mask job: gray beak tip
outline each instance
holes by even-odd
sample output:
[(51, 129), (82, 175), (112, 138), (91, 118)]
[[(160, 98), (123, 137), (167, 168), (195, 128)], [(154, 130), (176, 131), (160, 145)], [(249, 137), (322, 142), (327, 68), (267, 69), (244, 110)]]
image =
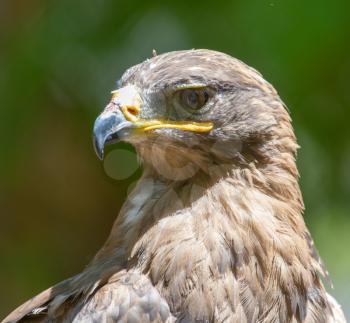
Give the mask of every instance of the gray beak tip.
[(98, 139), (94, 134), (93, 141), (94, 150), (98, 158), (102, 161), (104, 158), (104, 143), (98, 140)]
[(104, 154), (104, 147), (106, 143), (108, 137), (109, 137), (113, 130), (113, 128), (116, 122), (116, 116), (113, 114), (111, 114), (106, 116), (104, 115), (99, 116), (96, 120), (94, 125), (93, 132), (93, 144), (96, 154), (100, 160), (103, 160)]

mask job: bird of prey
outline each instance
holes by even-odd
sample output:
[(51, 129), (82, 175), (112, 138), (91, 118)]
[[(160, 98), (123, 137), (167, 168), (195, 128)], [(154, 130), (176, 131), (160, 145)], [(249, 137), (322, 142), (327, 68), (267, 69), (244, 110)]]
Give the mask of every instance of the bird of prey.
[(298, 181), (298, 172), (295, 161), (296, 151), (298, 147), (287, 109), (275, 90), (257, 71), (231, 56), (211, 50), (186, 50), (157, 55), (127, 70), (119, 81), (108, 105), (97, 119), (94, 128), (94, 145), (99, 158), (103, 158), (105, 145), (122, 140), (133, 145), (143, 166), (143, 174), (121, 210), (106, 242), (90, 263), (81, 273), (54, 286), (28, 301), (8, 316), (3, 322), (241, 322), (299, 322), (316, 323), (345, 322), (340, 306), (325, 290), (320, 277), (328, 275), (318, 255), (302, 216), (304, 208)]

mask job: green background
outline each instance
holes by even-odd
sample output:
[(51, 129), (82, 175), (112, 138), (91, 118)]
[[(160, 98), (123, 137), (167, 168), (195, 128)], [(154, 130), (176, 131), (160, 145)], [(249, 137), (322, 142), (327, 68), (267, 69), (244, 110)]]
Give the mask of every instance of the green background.
[[(0, 0), (0, 262), (0, 317), (28, 298), (49, 286), (80, 271), (91, 258), (104, 241), (130, 186), (140, 176), (140, 170), (130, 172), (130, 163), (137, 161), (130, 153), (115, 154), (103, 165), (94, 154), (91, 142), (91, 129), (95, 118), (108, 101), (115, 82), (126, 68), (150, 57), (153, 47), (160, 53), (176, 49), (207, 48), (223, 51), (239, 58), (256, 68), (275, 86), (290, 109), (301, 148), (298, 158), (302, 188), (306, 204), (305, 217), (320, 252), (332, 276), (335, 288), (332, 292), (339, 300), (350, 318), (350, 213), (350, 82), (350, 0), (323, 1), (309, 0), (172, 1), (61, 0), (57, 1), (30, 0)], [(124, 171), (132, 175), (126, 179), (114, 180), (107, 175)], [(128, 145), (119, 144), (116, 149), (133, 151)]]

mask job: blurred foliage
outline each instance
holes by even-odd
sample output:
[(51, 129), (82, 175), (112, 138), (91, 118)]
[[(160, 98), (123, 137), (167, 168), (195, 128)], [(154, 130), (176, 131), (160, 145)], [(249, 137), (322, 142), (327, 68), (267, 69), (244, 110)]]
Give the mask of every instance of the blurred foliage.
[[(105, 174), (103, 166), (94, 155), (91, 143), (91, 129), (95, 117), (109, 99), (109, 93), (124, 70), (150, 56), (154, 47), (159, 53), (172, 50), (194, 48), (210, 48), (226, 52), (241, 59), (259, 70), (278, 90), (291, 111), (300, 145), (299, 160), (302, 187), (307, 209), (305, 217), (321, 253), (332, 275), (335, 285), (334, 295), (338, 296), (349, 316), (350, 262), (349, 252), (350, 234), (350, 130), (349, 126), (350, 110), (349, 76), (350, 72), (350, 4), (349, 0), (321, 1), (284, 0), (178, 1), (170, 2), (160, 1), (100, 0), (84, 1), (0, 0), (0, 205), (1, 215), (0, 238), (0, 283), (2, 290), (0, 297), (0, 318), (20, 303), (43, 289), (81, 270), (103, 242), (132, 182), (140, 175), (139, 171), (126, 180), (113, 181)], [(122, 144), (117, 148), (132, 149)]]

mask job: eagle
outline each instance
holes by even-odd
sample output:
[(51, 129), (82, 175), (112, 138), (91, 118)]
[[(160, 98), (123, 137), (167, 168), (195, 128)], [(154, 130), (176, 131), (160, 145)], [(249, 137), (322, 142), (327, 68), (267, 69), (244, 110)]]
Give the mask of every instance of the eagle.
[(288, 110), (276, 91), (256, 70), (229, 55), (212, 50), (194, 49), (156, 55), (128, 69), (119, 80), (108, 104), (95, 122), (93, 132), (95, 150), (99, 158), (103, 159), (105, 146), (122, 140), (133, 145), (143, 166), (143, 174), (123, 206), (104, 245), (82, 272), (48, 289), (16, 309), (2, 322), (226, 322), (241, 323), (296, 322), (315, 323), (346, 322), (339, 304), (326, 291), (321, 279), (328, 276), (303, 219), (304, 205), (298, 182), (299, 176), (295, 160), (298, 147)]

